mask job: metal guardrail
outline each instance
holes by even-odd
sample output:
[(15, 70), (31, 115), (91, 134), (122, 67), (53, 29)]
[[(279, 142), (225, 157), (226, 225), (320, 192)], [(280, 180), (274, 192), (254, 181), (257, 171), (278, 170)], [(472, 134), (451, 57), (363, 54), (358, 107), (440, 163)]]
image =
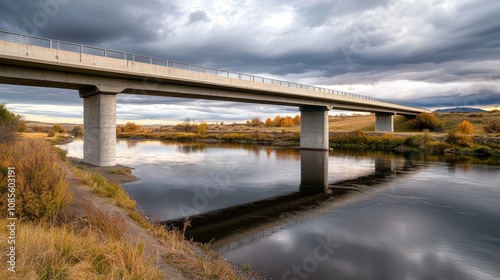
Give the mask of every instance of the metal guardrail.
[(111, 50), (62, 41), (55, 40), (12, 32), (0, 30), (0, 40), (36, 46), (85, 54), (125, 60), (187, 70), (199, 72), (238, 79), (290, 87), (311, 90), (335, 95), (374, 101), (382, 102), (399, 105), (404, 105), (399, 103), (389, 102), (381, 99), (340, 91), (279, 80), (251, 75), (217, 69), (181, 62), (128, 53), (126, 52)]

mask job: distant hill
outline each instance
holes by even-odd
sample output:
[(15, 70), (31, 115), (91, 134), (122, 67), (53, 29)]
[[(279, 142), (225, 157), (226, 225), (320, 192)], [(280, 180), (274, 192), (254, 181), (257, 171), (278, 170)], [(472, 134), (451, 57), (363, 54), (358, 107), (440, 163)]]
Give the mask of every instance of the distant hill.
[(486, 111), (481, 109), (466, 107), (457, 107), (453, 108), (441, 109), (435, 110), (435, 112), (440, 113), (448, 113), (452, 112), (457, 113), (465, 113), (484, 112), (488, 112)]

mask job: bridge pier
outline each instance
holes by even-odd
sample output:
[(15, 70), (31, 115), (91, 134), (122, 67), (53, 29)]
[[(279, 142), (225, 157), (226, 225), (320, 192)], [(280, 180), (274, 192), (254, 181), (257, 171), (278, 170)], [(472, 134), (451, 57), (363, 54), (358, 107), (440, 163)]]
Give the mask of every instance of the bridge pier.
[(84, 162), (98, 166), (112, 166), (116, 165), (116, 94), (90, 90), (84, 89), (80, 91), (80, 97), (84, 99)]
[(329, 108), (322, 106), (304, 106), (300, 107), (301, 115), (300, 148), (308, 150), (329, 150), (329, 142), (328, 119), (328, 114)]
[(375, 116), (376, 117), (375, 124), (375, 131), (386, 132), (394, 132), (393, 114), (389, 113), (376, 113)]

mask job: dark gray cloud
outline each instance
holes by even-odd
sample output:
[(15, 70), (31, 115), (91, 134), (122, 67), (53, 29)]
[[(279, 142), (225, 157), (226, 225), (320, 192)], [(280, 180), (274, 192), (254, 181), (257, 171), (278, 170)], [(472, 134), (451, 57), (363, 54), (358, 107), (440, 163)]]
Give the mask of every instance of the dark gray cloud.
[(192, 12), (189, 16), (189, 24), (191, 24), (199, 22), (210, 22), (211, 20), (204, 11), (198, 10), (199, 11)]
[(32, 87), (12, 85), (0, 85), (0, 103), (9, 103), (19, 104), (26, 103), (40, 105), (82, 105), (83, 101), (79, 96), (78, 91), (68, 90), (63, 89), (43, 88)]
[(139, 3), (132, 0), (113, 0), (105, 1), (91, 0), (87, 1), (65, 0), (17, 1), (7, 1), (0, 2), (0, 27), (6, 29), (17, 32), (22, 32), (27, 34), (86, 44), (108, 44), (116, 47), (124, 42), (132, 42), (139, 44), (159, 40), (163, 35), (163, 26), (165, 19), (178, 17), (178, 8), (174, 3), (157, 0), (153, 0)]
[[(398, 100), (421, 106), (438, 107), (461, 102), (463, 95), (476, 99), (479, 107), (499, 103), (495, 97), (500, 91), (500, 16), (500, 2), (487, 0), (443, 1), (390, 0), (364, 1), (332, 0), (294, 1), (235, 1), (230, 5), (197, 1), (182, 1), (156, 0), (141, 2), (130, 0), (88, 1), (60, 0), (24, 1), (7, 0), (0, 2), (0, 28), (17, 32), (35, 33), (40, 36), (175, 60), (233, 71), (274, 77), (295, 82), (326, 86), (383, 98), (398, 96)], [(49, 90), (41, 90), (46, 96), (31, 95), (23, 89), (16, 95), (0, 95), (8, 102), (20, 102), (24, 98), (45, 104), (51, 100), (56, 104), (75, 104), (79, 102), (73, 93), (62, 99)], [(189, 107), (190, 100), (151, 98), (119, 99), (126, 104), (176, 104)], [(252, 105), (233, 104), (230, 106), (253, 109)], [(214, 101), (213, 107), (225, 106)], [(5, 92), (6, 88), (2, 86), (0, 92)]]

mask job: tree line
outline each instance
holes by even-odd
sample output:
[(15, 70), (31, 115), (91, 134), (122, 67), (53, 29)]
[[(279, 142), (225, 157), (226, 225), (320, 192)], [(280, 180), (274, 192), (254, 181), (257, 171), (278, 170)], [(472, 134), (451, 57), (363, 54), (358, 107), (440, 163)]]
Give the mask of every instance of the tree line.
[(291, 116), (285, 116), (283, 117), (279, 115), (278, 115), (273, 118), (274, 119), (268, 118), (263, 122), (259, 117), (256, 117), (247, 122), (247, 126), (248, 125), (256, 127), (260, 126), (273, 127), (290, 127), (300, 125), (301, 121), (301, 119), (300, 115), (296, 115), (296, 116), (292, 118)]

